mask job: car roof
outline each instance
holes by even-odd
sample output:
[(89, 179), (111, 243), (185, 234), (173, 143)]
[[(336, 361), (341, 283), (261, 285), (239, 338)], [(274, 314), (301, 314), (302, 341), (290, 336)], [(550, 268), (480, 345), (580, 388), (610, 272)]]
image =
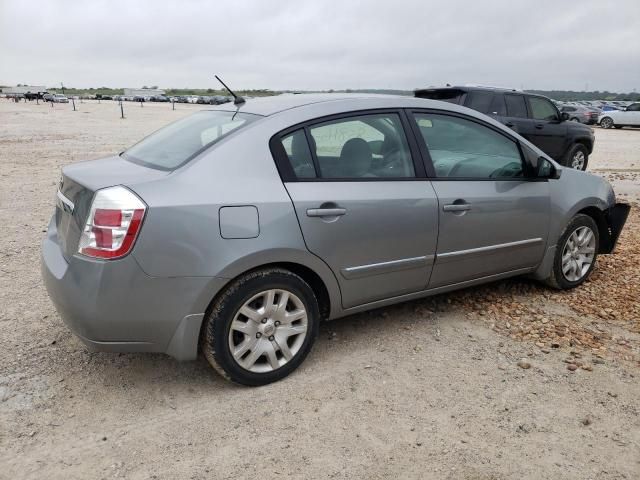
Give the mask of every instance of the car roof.
[[(318, 93), (316, 94), (284, 94), (266, 97), (251, 98), (246, 100), (245, 103), (235, 106), (237, 110), (242, 112), (265, 116), (269, 116), (284, 111), (315, 104), (330, 102), (347, 102), (359, 99), (371, 99), (373, 104), (377, 98), (378, 100), (388, 98), (413, 99), (408, 96), (375, 94), (357, 93)], [(215, 110), (230, 110), (230, 104), (216, 108)]]
[(422, 92), (445, 91), (461, 91), (465, 92), (474, 91), (494, 91), (509, 92), (513, 92), (526, 93), (520, 90), (514, 88), (500, 87), (487, 86), (475, 85), (469, 85), (465, 86), (456, 86), (434, 87), (422, 88), (414, 90), (414, 95)]

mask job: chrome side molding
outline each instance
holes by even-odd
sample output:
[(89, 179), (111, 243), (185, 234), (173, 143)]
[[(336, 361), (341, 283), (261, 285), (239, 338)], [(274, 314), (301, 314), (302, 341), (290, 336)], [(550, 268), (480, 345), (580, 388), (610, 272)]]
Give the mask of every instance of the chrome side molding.
[(346, 279), (354, 279), (397, 271), (425, 267), (432, 264), (434, 260), (434, 254), (427, 256), (422, 256), (366, 265), (350, 267), (341, 269), (341, 275)]

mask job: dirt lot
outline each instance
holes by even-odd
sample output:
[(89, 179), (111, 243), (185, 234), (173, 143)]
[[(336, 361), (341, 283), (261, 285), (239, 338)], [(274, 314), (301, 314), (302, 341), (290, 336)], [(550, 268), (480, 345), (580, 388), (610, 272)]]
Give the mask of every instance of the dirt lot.
[[(64, 326), (45, 293), (39, 274), (39, 244), (53, 208), (53, 199), (61, 165), (116, 152), (159, 127), (199, 108), (191, 105), (125, 105), (127, 119), (121, 120), (115, 102), (77, 104), (77, 113), (68, 105), (15, 104), (0, 101), (0, 436), (0, 478), (118, 478), (147, 479), (273, 478), (626, 479), (640, 479), (640, 219), (634, 209), (615, 256), (601, 257), (592, 280), (575, 292), (555, 293), (527, 280), (513, 280), (353, 316), (324, 325), (314, 350), (300, 370), (282, 382), (258, 389), (241, 388), (222, 381), (203, 360), (182, 364), (162, 355), (121, 355), (88, 353)], [(611, 178), (623, 198), (639, 202), (640, 130), (596, 130), (597, 144), (589, 169)]]

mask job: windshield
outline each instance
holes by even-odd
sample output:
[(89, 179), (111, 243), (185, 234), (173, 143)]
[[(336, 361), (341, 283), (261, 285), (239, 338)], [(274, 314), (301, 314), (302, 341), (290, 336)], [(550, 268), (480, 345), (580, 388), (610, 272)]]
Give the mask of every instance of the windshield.
[(126, 159), (147, 166), (167, 170), (174, 170), (217, 141), (246, 124), (260, 117), (256, 115), (234, 112), (210, 111), (202, 111), (171, 124), (159, 130), (127, 150), (121, 155)]

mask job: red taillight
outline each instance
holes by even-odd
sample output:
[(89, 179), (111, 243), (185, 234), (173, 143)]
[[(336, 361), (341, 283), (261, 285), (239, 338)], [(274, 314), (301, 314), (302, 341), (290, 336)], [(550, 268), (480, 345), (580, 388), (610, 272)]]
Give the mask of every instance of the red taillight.
[(135, 194), (123, 187), (111, 187), (97, 192), (94, 198), (90, 213), (81, 237), (78, 250), (81, 254), (96, 258), (111, 259), (123, 257), (130, 252), (139, 232), (146, 209), (145, 205)]
[(94, 216), (94, 224), (101, 226), (120, 226), (122, 222), (122, 210), (104, 209), (96, 209)]

